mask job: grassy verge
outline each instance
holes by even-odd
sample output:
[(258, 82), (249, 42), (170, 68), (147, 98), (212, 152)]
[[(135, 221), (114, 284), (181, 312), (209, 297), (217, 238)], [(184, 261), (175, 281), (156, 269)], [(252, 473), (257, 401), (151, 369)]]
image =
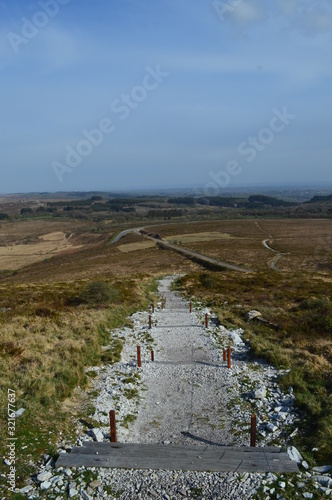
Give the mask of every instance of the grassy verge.
[[(227, 272), (212, 273), (206, 272), (189, 274), (178, 280), (177, 285), (188, 294), (212, 307), (217, 313), (220, 323), (227, 327), (242, 327), (250, 341), (252, 354), (265, 359), (279, 368), (290, 369), (280, 382), (287, 388), (293, 386), (297, 404), (305, 413), (306, 417), (301, 423), (300, 433), (296, 438), (296, 443), (310, 455), (313, 447), (319, 448), (314, 458), (323, 463), (332, 462), (332, 301), (330, 283), (297, 274), (285, 277), (280, 274), (270, 272), (260, 273), (250, 276)], [(267, 320), (276, 326), (245, 321), (246, 313), (252, 309), (259, 310)]]
[[(85, 388), (89, 382), (85, 372), (88, 366), (104, 363), (113, 363), (121, 358), (122, 340), (112, 336), (112, 330), (128, 323), (128, 316), (137, 310), (146, 308), (151, 301), (156, 288), (154, 280), (147, 276), (139, 276), (134, 279), (120, 280), (114, 279), (106, 283), (92, 282), (59, 283), (54, 285), (41, 284), (28, 286), (10, 285), (0, 288), (0, 352), (2, 361), (0, 367), (0, 432), (3, 437), (0, 444), (1, 456), (8, 457), (7, 439), (8, 433), (8, 390), (15, 391), (15, 409), (25, 408), (23, 416), (17, 418), (15, 423), (16, 453), (16, 479), (18, 488), (25, 477), (32, 473), (34, 463), (44, 454), (55, 454), (55, 442), (61, 433), (66, 434), (73, 432), (70, 412), (64, 411), (64, 402), (68, 400), (77, 386)], [(8, 468), (1, 459), (1, 472), (8, 472)], [(106, 350), (101, 349), (106, 345), (111, 347)]]

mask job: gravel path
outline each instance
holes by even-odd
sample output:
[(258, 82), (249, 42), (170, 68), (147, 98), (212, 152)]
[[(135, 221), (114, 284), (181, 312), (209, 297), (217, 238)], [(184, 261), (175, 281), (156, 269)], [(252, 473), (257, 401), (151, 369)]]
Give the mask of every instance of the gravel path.
[(202, 322), (196, 313), (189, 314), (189, 304), (169, 291), (171, 279), (164, 279), (160, 287), (160, 291), (166, 299), (165, 308), (153, 314), (153, 325), (151, 333), (156, 345), (154, 363), (144, 363), (142, 371), (142, 384), (148, 389), (144, 394), (138, 418), (132, 429), (130, 437), (133, 441), (150, 443), (199, 444), (208, 441), (226, 445), (234, 443), (234, 437), (229, 431), (231, 423), (226, 405), (230, 402), (227, 389), (232, 383), (231, 374), (222, 362), (220, 352), (206, 335)]
[[(210, 311), (196, 303), (193, 312), (189, 313), (189, 303), (170, 290), (174, 276), (160, 281), (159, 291), (166, 299), (165, 308), (159, 302), (152, 317), (152, 328), (148, 330), (148, 311), (135, 313), (131, 318), (133, 327), (110, 332), (112, 336), (124, 339), (124, 345), (121, 362), (111, 365), (89, 368), (99, 375), (91, 381), (90, 398), (95, 412), (92, 419), (99, 425), (87, 433), (78, 422), (76, 443), (59, 442), (59, 453), (68, 453), (73, 445), (81, 446), (86, 440), (109, 441), (109, 409), (116, 409), (118, 442), (203, 445), (249, 445), (250, 416), (254, 411), (257, 416), (259, 446), (288, 444), (297, 432), (296, 424), (301, 417), (294, 410), (292, 389), (287, 393), (282, 393), (277, 380), (284, 373), (265, 363), (248, 362), (248, 344), (242, 340), (242, 329), (230, 331), (216, 324)], [(243, 473), (184, 472), (180, 471), (86, 468), (56, 469), (48, 456), (39, 467), (39, 471), (21, 491), (29, 498), (79, 498), (85, 500), (95, 498), (132, 500), (197, 498), (202, 499), (249, 499), (256, 495), (260, 498), (322, 498), (331, 494), (332, 479), (325, 469), (312, 470), (298, 455), (295, 460), (303, 466), (298, 474), (286, 475)], [(222, 359), (222, 348), (232, 344), (232, 368), (228, 369)], [(142, 369), (136, 366), (136, 345), (142, 346)], [(209, 318), (208, 330), (203, 325), (206, 312)], [(153, 348), (156, 360), (151, 363), (150, 352)]]

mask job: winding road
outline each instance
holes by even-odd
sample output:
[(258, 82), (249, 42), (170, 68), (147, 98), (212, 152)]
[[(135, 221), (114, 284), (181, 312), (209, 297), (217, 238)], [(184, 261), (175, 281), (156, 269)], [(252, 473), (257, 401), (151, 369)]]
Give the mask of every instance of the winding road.
[(147, 228), (133, 228), (125, 230), (118, 234), (111, 242), (111, 244), (118, 242), (121, 238), (130, 233), (133, 232), (147, 239), (151, 240), (160, 245), (164, 248), (175, 251), (191, 259), (194, 259), (200, 263), (205, 264), (203, 263), (226, 269), (228, 269), (240, 272), (250, 273), (254, 272), (246, 268), (227, 263), (207, 256), (187, 249), (175, 244), (167, 242), (160, 238), (153, 237), (153, 236), (141, 233), (143, 232), (141, 231)]

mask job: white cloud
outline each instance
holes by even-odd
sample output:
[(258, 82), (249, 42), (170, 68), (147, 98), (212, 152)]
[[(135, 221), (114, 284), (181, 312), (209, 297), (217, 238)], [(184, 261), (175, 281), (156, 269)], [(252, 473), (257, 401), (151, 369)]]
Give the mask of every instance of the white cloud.
[(234, 3), (234, 7), (229, 13), (229, 18), (236, 23), (241, 24), (250, 24), (254, 22), (260, 21), (264, 16), (264, 7), (262, 2), (258, 0), (244, 0), (242, 1), (238, 1)]

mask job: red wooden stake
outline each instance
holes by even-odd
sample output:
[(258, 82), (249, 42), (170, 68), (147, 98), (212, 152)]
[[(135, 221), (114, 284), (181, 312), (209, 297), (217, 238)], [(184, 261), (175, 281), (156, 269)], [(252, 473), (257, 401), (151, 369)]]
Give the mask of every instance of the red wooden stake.
[(137, 366), (140, 367), (141, 367), (141, 350), (140, 346), (137, 346)]
[(109, 412), (110, 424), (110, 428), (111, 442), (117, 443), (116, 428), (115, 412), (116, 411), (112, 410)]
[(192, 311), (192, 302), (190, 302), (190, 314)]
[(151, 361), (154, 362), (154, 351), (151, 351)]
[(255, 447), (256, 445), (256, 430), (257, 422), (256, 415), (254, 414), (252, 414), (251, 419), (251, 436), (250, 445), (251, 447)]
[(206, 312), (205, 317), (205, 327), (208, 328), (208, 315)]
[(226, 351), (227, 350), (223, 349), (223, 360), (225, 363), (226, 359)]
[(228, 368), (231, 368), (231, 348), (229, 345), (228, 350)]
[(150, 330), (152, 326), (151, 321), (151, 315), (149, 315), (149, 328)]
[(161, 305), (162, 307), (162, 311), (164, 307), (164, 305), (163, 301)]

